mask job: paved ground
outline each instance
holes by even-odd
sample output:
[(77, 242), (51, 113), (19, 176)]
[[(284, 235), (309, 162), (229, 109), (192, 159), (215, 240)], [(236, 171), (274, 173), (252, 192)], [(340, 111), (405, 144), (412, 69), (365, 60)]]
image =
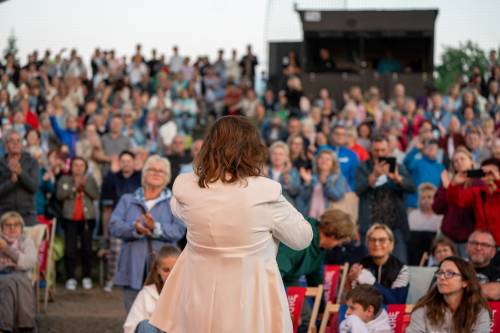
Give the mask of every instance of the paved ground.
[(89, 291), (83, 291), (81, 288), (74, 292), (69, 292), (65, 290), (63, 286), (58, 286), (54, 302), (49, 303), (47, 313), (40, 313), (38, 317), (38, 333), (92, 333), (96, 332), (103, 333), (115, 333), (123, 332), (122, 326), (126, 316), (122, 301), (122, 294), (120, 289), (116, 289), (111, 293), (104, 293), (101, 289), (95, 288)]

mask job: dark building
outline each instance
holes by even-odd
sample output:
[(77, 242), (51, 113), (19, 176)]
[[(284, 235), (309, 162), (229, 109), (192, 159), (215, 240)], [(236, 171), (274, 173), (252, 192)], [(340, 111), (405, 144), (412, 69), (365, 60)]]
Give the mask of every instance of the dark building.
[(299, 56), (301, 65), (304, 88), (307, 93), (315, 94), (322, 87), (327, 87), (337, 100), (341, 97), (342, 91), (355, 84), (365, 89), (376, 84), (386, 96), (397, 81), (405, 84), (408, 93), (414, 95), (422, 94), (424, 85), (432, 80), (434, 49), (435, 22), (438, 10), (372, 10), (338, 11), (296, 10), (301, 19), (304, 37), (302, 42), (272, 42), (269, 46), (269, 71), (270, 85), (277, 90), (283, 85), (284, 79), (282, 73), (282, 59), (293, 49)]

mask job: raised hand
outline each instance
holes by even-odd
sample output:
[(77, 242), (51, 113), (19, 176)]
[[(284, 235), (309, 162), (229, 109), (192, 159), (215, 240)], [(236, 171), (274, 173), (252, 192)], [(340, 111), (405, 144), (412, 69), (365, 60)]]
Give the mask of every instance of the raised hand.
[(451, 182), (451, 177), (448, 171), (446, 170), (444, 170), (441, 174), (441, 180), (442, 184), (445, 189), (448, 188), (448, 187)]
[(310, 184), (312, 179), (312, 172), (303, 167), (302, 166), (299, 170), (300, 175), (304, 182), (304, 184)]

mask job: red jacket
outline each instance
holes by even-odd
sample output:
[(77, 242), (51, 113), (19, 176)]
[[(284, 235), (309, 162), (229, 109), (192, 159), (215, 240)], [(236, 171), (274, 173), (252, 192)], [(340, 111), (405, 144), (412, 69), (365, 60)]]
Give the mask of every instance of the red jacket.
[(493, 235), (496, 242), (496, 246), (500, 246), (500, 180), (496, 182), (497, 189), (492, 194), (485, 185), (474, 187), (463, 188), (462, 186), (456, 185), (450, 185), (447, 190), (447, 197), (449, 202), (463, 208), (472, 207), (474, 209), (476, 220), (476, 229), (480, 229), (489, 230)]

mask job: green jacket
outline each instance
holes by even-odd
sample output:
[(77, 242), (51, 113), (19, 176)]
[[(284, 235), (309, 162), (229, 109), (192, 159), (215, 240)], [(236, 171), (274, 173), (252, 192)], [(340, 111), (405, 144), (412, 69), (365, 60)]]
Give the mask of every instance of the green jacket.
[(313, 238), (310, 245), (305, 250), (297, 251), (293, 250), (282, 243), (279, 246), (277, 257), (278, 265), (285, 287), (296, 285), (298, 285), (298, 279), (305, 274), (308, 286), (316, 286), (323, 283), (323, 267), (325, 255), (325, 251), (319, 247), (319, 231), (317, 223), (315, 219), (309, 217), (305, 219), (311, 224), (313, 232)]

